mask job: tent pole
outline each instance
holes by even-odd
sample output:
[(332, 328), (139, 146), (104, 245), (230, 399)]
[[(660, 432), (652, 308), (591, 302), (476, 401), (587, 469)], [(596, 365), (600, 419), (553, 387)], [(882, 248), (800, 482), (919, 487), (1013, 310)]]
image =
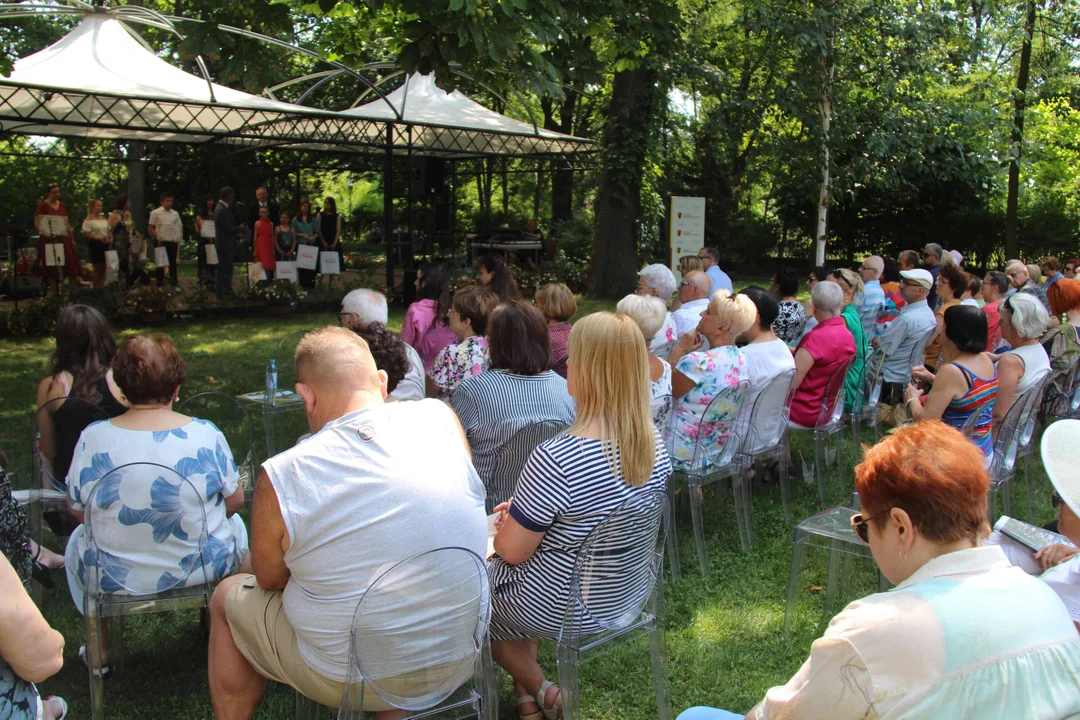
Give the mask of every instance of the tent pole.
[(386, 281), (388, 292), (392, 298), (394, 294), (394, 264), (393, 251), (395, 242), (394, 231), (393, 192), (393, 137), (394, 127), (393, 123), (388, 123), (386, 127), (386, 136), (383, 167), (384, 185), (384, 239), (386, 251)]
[(407, 259), (403, 259), (403, 271), (411, 270), (415, 260), (415, 235), (413, 199), (414, 195), (413, 187), (415, 183), (413, 161), (412, 134), (412, 125), (406, 127), (407, 139), (407, 165), (408, 169), (407, 198), (406, 203), (408, 227), (408, 252)]

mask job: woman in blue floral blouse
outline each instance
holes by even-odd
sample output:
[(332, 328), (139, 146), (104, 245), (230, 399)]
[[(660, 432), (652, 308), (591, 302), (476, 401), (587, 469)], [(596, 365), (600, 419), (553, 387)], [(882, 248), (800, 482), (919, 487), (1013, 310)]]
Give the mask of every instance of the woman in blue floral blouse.
[[(123, 415), (89, 425), (78, 440), (68, 475), (69, 507), (81, 523), (89, 501), (95, 512), (105, 511), (109, 518), (108, 533), (97, 538), (98, 558), (110, 564), (108, 575), (102, 574), (102, 590), (119, 594), (145, 594), (217, 580), (237, 571), (248, 551), (247, 530), (236, 512), (245, 502), (237, 468), (225, 437), (213, 423), (173, 412), (172, 404), (185, 377), (184, 362), (167, 335), (133, 336), (123, 343), (113, 361), (114, 379), (131, 408)], [(169, 473), (156, 477), (144, 471), (109, 473), (130, 463), (155, 463), (172, 469), (192, 483), (204, 500), (208, 557), (199, 558), (197, 529), (185, 525), (181, 488)], [(81, 613), (84, 609), (84, 592), (88, 565), (97, 561), (89, 546), (83, 524), (70, 537), (65, 556), (70, 594)], [(103, 666), (107, 667), (107, 652), (103, 652)]]

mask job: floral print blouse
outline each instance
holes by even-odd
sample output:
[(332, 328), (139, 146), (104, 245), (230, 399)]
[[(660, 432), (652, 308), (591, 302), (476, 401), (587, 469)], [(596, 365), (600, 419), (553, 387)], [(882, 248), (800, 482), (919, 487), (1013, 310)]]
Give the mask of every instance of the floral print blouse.
[(796, 347), (803, 336), (807, 319), (803, 305), (796, 301), (779, 301), (779, 314), (772, 326), (774, 333), (790, 347)]
[(489, 353), (486, 338), (479, 336), (472, 336), (457, 344), (450, 345), (442, 349), (435, 358), (431, 366), (430, 375), (433, 381), (441, 390), (440, 398), (449, 401), (462, 380), (480, 374), (489, 368)]
[(678, 339), (675, 322), (671, 312), (667, 312), (664, 323), (651, 340), (648, 348), (651, 353), (660, 359), (666, 361)]
[[(749, 377), (745, 355), (735, 346), (727, 345), (708, 350), (689, 353), (679, 360), (675, 368), (696, 385), (677, 402), (671, 433), (672, 456), (675, 465), (679, 470), (696, 469), (708, 464), (703, 456), (694, 464), (695, 446), (702, 432), (706, 434), (701, 440), (706, 448), (725, 443), (742, 401), (742, 393), (738, 392), (739, 383)], [(709, 418), (703, 418), (713, 399), (721, 395), (723, 399), (714, 405)]]

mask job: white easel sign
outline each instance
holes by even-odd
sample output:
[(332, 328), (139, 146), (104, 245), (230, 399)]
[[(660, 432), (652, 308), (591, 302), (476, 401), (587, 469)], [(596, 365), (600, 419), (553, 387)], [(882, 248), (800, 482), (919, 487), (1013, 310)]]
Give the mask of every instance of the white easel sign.
[(704, 247), (705, 237), (705, 198), (673, 196), (671, 202), (669, 231), (671, 254), (671, 268), (676, 274), (680, 256), (695, 255)]

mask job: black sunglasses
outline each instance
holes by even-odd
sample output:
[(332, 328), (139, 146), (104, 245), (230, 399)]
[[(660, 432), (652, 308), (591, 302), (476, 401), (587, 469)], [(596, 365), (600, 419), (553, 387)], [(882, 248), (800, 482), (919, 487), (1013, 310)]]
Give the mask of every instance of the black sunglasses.
[(861, 513), (853, 515), (850, 520), (852, 528), (860, 540), (864, 544), (869, 544), (869, 537), (868, 522), (887, 515), (892, 510), (890, 510), (865, 519)]

